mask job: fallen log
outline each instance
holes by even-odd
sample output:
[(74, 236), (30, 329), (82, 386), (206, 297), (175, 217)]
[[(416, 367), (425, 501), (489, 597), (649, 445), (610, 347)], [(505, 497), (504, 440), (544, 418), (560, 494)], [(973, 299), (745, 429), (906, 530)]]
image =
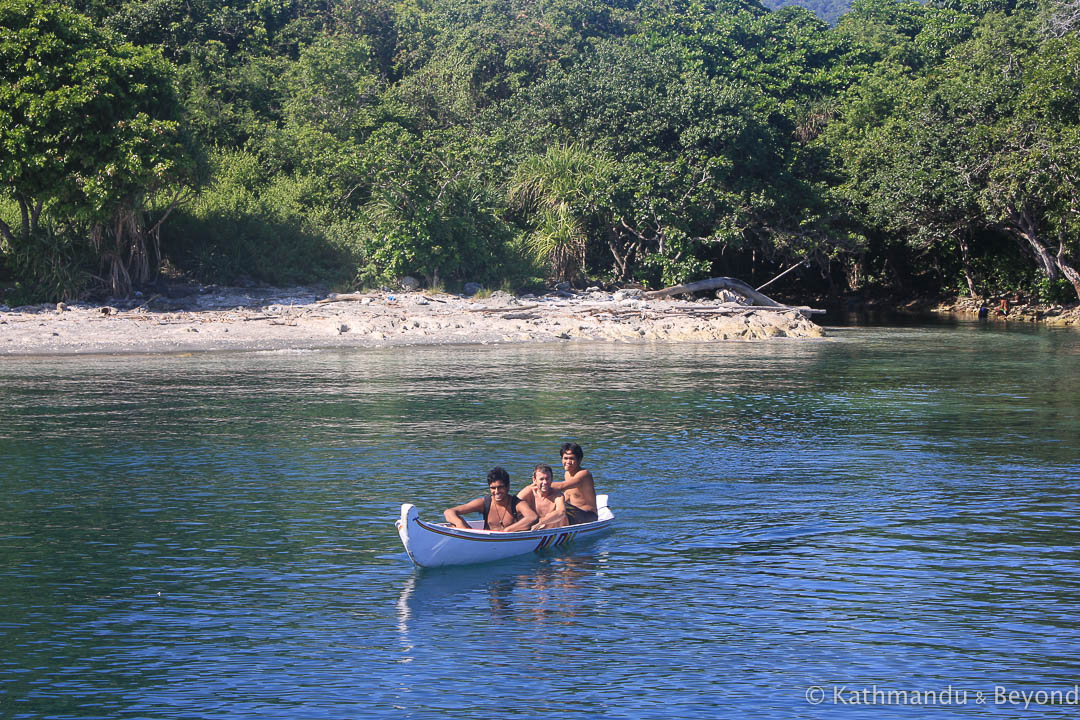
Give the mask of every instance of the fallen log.
[(494, 307), (488, 307), (484, 306), (475, 308), (465, 308), (468, 312), (491, 313), (504, 312), (511, 311), (518, 312), (535, 308), (539, 306), (538, 304), (533, 304), (529, 305)]
[(820, 314), (825, 314), (827, 310), (811, 308), (807, 306), (788, 306), (780, 305), (767, 307), (762, 306), (731, 304), (714, 306), (688, 307), (608, 308), (590, 308), (579, 311), (589, 315), (608, 315), (617, 316), (642, 315), (670, 317), (695, 317), (726, 316), (759, 312), (797, 312), (805, 316)]
[(679, 294), (721, 289), (727, 289), (740, 294), (753, 301), (755, 305), (767, 307), (786, 307), (754, 289), (742, 281), (735, 278), (725, 277), (716, 277), (689, 283), (681, 284), (658, 290), (644, 293), (644, 297), (652, 299), (666, 297)]
[[(828, 311), (821, 309), (816, 309), (805, 306), (794, 306), (780, 305), (770, 306), (748, 305), (737, 305), (733, 304), (724, 306), (708, 306), (697, 308), (685, 308), (680, 311), (690, 315), (703, 314), (732, 314), (742, 312), (786, 312), (791, 311), (798, 312), (804, 315), (824, 314)], [(679, 312), (677, 309), (671, 312)]]
[(344, 301), (361, 301), (365, 299), (370, 299), (371, 295), (360, 293), (351, 293), (345, 294), (332, 293), (328, 297), (316, 301), (316, 304), (323, 304)]

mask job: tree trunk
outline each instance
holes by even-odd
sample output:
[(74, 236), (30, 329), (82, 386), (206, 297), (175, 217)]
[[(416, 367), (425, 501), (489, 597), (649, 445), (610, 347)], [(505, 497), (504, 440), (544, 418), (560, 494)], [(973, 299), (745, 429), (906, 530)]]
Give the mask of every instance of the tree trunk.
[(27, 242), (31, 236), (32, 231), (30, 217), (28, 202), (26, 198), (20, 194), (16, 194), (16, 197), (20, 212), (22, 226), (21, 233), (23, 242)]
[(1063, 274), (1072, 285), (1080, 300), (1080, 273), (1066, 260), (1065, 253), (1065, 244), (1063, 234), (1059, 241), (1059, 247), (1056, 259), (1056, 263)]
[[(616, 264), (620, 279), (625, 280), (629, 279), (634, 260), (639, 254), (646, 240), (645, 235), (629, 225), (624, 218), (619, 218), (619, 225), (609, 228), (608, 245)], [(620, 225), (627, 234), (632, 235), (635, 239), (629, 242), (621, 243), (622, 247), (620, 252), (619, 238), (623, 236), (623, 232), (619, 230)]]
[(1061, 265), (1061, 271), (1073, 286), (1079, 300), (1080, 298), (1080, 272), (1079, 272), (1069, 264), (1066, 263)]
[(1021, 212), (1012, 209), (1009, 220), (1010, 229), (1019, 242), (1022, 238), (1034, 253), (1037, 261), (1043, 271), (1052, 282), (1058, 278), (1058, 266), (1056, 261), (1042, 242), (1038, 239), (1038, 223), (1027, 211)]
[(39, 224), (39, 220), (43, 207), (43, 201), (40, 200), (31, 206), (30, 229), (31, 234), (36, 234)]
[(976, 297), (977, 293), (971, 261), (970, 254), (970, 248), (966, 234), (961, 234), (958, 239), (958, 243), (961, 251), (962, 266), (970, 297)]
[(1080, 300), (1080, 274), (1065, 257), (1064, 246), (1064, 239), (1060, 238), (1057, 256), (1051, 255), (1050, 251), (1038, 237), (1038, 225), (1034, 218), (1027, 212), (1018, 212), (1014, 210), (1010, 212), (1010, 229), (1015, 235), (1019, 235), (1018, 242), (1022, 238), (1034, 253), (1039, 264), (1050, 281), (1056, 281), (1061, 274), (1071, 283)]
[(620, 280), (625, 280), (627, 276), (627, 267), (629, 259), (629, 252), (622, 254), (619, 252), (615, 238), (615, 233), (613, 229), (608, 239), (608, 246), (613, 257), (616, 271)]
[(858, 292), (862, 290), (868, 275), (867, 266), (867, 262), (865, 254), (861, 254), (846, 262), (844, 269), (845, 282), (847, 286), (846, 292)]

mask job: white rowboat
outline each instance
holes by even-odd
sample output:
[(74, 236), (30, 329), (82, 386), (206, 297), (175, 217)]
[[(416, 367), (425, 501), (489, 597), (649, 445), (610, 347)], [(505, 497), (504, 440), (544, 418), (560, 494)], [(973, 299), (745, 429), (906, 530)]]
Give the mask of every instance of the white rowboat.
[(489, 562), (560, 546), (573, 541), (581, 542), (598, 537), (613, 527), (614, 515), (608, 507), (608, 495), (597, 495), (598, 521), (557, 528), (516, 532), (483, 531), (483, 521), (468, 521), (472, 529), (464, 530), (445, 523), (434, 523), (420, 520), (415, 506), (407, 503), (402, 505), (400, 518), (395, 524), (410, 559), (417, 565), (423, 567), (435, 567)]

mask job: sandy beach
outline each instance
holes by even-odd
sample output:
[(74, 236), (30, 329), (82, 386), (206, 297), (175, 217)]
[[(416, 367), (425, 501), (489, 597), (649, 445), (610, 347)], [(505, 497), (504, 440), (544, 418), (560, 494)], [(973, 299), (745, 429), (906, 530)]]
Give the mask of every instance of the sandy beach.
[(419, 292), (378, 292), (336, 295), (307, 288), (257, 289), (207, 287), (181, 297), (143, 296), (114, 305), (64, 304), (0, 308), (0, 355), (27, 355), (111, 353), (164, 353), (229, 350), (234, 351), (426, 345), (548, 342), (585, 340), (605, 342), (698, 342), (823, 337), (823, 330), (795, 309), (753, 307), (709, 300), (644, 299), (638, 291), (564, 293), (517, 297), (501, 291), (481, 298)]

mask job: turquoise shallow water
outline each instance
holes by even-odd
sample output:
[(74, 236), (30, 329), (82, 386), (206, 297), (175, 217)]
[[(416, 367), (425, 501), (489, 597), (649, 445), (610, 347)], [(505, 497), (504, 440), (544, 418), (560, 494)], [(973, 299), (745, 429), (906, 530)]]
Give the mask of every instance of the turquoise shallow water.
[[(614, 717), (909, 717), (914, 692), (936, 692), (933, 717), (993, 710), (1000, 718), (1029, 715), (1004, 692), (1064, 693), (1080, 682), (1080, 529), (1080, 335), (1067, 332), (999, 331), (971, 325), (954, 328), (837, 329), (827, 341), (665, 346), (567, 345), (177, 356), (2, 359), (0, 445), (0, 717), (77, 718)], [(408, 563), (392, 525), (402, 501), (414, 502), (426, 517), (484, 492), (487, 468), (502, 463), (519, 487), (536, 461), (555, 462), (564, 439), (577, 439), (618, 517), (616, 532), (586, 547), (465, 569), (419, 572)], [(1075, 717), (1076, 706), (1038, 704), (1039, 713)]]

